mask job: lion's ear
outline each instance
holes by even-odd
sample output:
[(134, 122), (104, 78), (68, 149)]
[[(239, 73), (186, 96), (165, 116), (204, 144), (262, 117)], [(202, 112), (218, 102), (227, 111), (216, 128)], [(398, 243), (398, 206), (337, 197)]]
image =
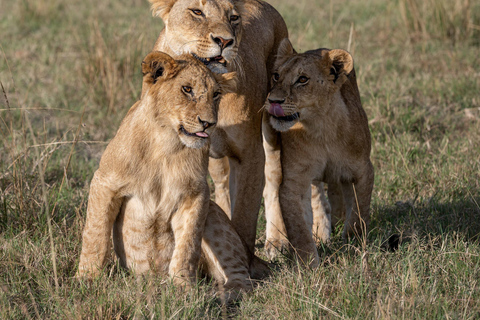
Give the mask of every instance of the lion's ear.
[(151, 6), (152, 14), (161, 18), (164, 22), (168, 19), (168, 15), (171, 9), (177, 0), (150, 0), (148, 1), (152, 4)]
[(339, 87), (346, 81), (348, 76), (353, 69), (354, 65), (353, 64), (353, 59), (351, 55), (347, 51), (340, 49), (335, 49), (327, 51), (329, 70), (330, 74), (334, 76), (334, 81)]
[(235, 8), (240, 15), (241, 16), (246, 16), (248, 13), (248, 11), (245, 6), (245, 1), (243, 0), (233, 0), (233, 1)]
[(284, 38), (280, 43), (277, 52), (275, 66), (276, 69), (281, 65), (287, 61), (292, 55), (296, 54), (296, 52), (293, 47), (289, 39), (288, 38)]
[(281, 57), (288, 56), (295, 54), (295, 50), (294, 50), (293, 46), (288, 38), (285, 38), (280, 42), (277, 54), (277, 56)]
[(221, 89), (222, 93), (229, 93), (236, 92), (238, 83), (238, 79), (237, 74), (236, 72), (231, 72), (227, 73), (219, 74), (214, 73), (214, 76)]
[(151, 85), (155, 84), (158, 80), (163, 79), (167, 79), (171, 78), (177, 74), (179, 68), (177, 63), (172, 57), (165, 53), (159, 51), (155, 51), (150, 53), (146, 56), (142, 62), (143, 85), (142, 90), (142, 97), (145, 92)]

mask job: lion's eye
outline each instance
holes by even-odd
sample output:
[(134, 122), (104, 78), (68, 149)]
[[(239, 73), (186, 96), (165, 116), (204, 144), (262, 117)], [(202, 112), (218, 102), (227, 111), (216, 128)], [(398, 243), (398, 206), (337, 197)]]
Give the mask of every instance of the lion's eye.
[(186, 93), (190, 94), (192, 92), (192, 88), (188, 86), (183, 86), (182, 89), (183, 92)]
[(216, 99), (221, 96), (219, 95), (222, 93), (218, 92), (214, 92), (213, 97), (215, 99)]
[(277, 73), (273, 73), (272, 78), (275, 82), (279, 80), (279, 74)]
[(237, 21), (240, 17), (237, 15), (231, 15), (230, 17), (230, 21)]
[(191, 9), (192, 12), (196, 15), (201, 16), (203, 13), (201, 10), (195, 9)]
[(309, 78), (305, 77), (306, 76), (302, 76), (298, 78), (297, 82), (303, 84), (304, 84), (308, 82)]

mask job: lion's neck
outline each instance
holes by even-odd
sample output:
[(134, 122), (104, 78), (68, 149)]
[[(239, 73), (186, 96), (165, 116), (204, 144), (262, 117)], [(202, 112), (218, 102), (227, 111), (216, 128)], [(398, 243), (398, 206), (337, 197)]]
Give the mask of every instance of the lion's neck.
[(338, 141), (338, 138), (342, 131), (346, 131), (349, 130), (350, 125), (348, 117), (348, 110), (346, 105), (339, 92), (336, 92), (330, 101), (326, 103), (317, 102), (312, 108), (309, 108), (310, 112), (303, 115), (301, 121), (309, 135), (319, 141), (326, 143)]
[(166, 33), (167, 31), (165, 27), (161, 32), (154, 46), (153, 51), (161, 51), (166, 53), (172, 56), (176, 56), (181, 54), (177, 52), (169, 45), (168, 41), (168, 37)]
[(137, 144), (139, 140), (146, 146), (144, 156), (149, 158), (153, 161), (159, 156), (172, 156), (183, 151), (188, 148), (181, 142), (177, 133), (166, 116), (164, 117), (160, 114), (156, 114), (153, 109), (149, 106), (148, 103), (140, 105), (137, 111), (132, 116), (130, 126), (132, 127), (127, 131), (136, 136), (131, 142), (131, 144)]

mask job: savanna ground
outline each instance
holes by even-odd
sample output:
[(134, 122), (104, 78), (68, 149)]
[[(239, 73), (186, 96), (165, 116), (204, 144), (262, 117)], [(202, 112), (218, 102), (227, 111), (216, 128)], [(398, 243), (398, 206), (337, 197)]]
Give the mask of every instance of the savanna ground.
[[(330, 245), (319, 248), (322, 264), (316, 271), (297, 272), (287, 257), (279, 259), (274, 275), (236, 305), (225, 310), (214, 296), (211, 286), (204, 284), (186, 294), (175, 289), (166, 278), (136, 278), (111, 263), (101, 278), (90, 284), (79, 283), (74, 277), (78, 262), (90, 180), (107, 143), (113, 136), (127, 110), (140, 95), (141, 83), (140, 62), (152, 47), (162, 25), (161, 19), (151, 17), (147, 0), (100, 1), (84, 0), (0, 0), (0, 319), (36, 319), (217, 318), (223, 316), (258, 319), (370, 318), (401, 319), (480, 319), (480, 2), (465, 0), (351, 0), (270, 0), (286, 19), (294, 46), (300, 51), (321, 47), (348, 49), (354, 56), (363, 104), (369, 118), (373, 147), (371, 156), (376, 172), (372, 204), (372, 226), (367, 245), (344, 246), (337, 231)], [(259, 215), (258, 252), (262, 256), (265, 218)], [(385, 244), (392, 234), (399, 234), (398, 251), (388, 251)]]

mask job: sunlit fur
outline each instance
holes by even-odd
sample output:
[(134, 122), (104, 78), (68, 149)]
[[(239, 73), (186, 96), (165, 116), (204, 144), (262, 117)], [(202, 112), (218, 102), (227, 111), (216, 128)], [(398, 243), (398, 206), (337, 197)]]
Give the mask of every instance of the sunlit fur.
[[(210, 152), (209, 172), (215, 184), (215, 200), (230, 217), (235, 228), (245, 241), (249, 249), (253, 252), (256, 236), (256, 225), (261, 202), (264, 183), (264, 167), (265, 161), (261, 135), (262, 108), (269, 88), (269, 80), (279, 45), (282, 39), (288, 36), (286, 25), (279, 13), (266, 2), (259, 0), (151, 0), (153, 14), (162, 18), (165, 25), (153, 49), (176, 55), (182, 53), (190, 53), (202, 58), (211, 58), (221, 54), (227, 65), (212, 64), (214, 72), (234, 71), (238, 73), (239, 82), (236, 92), (224, 95), (220, 102), (217, 127), (212, 136)], [(228, 39), (234, 41), (222, 51), (215, 38)], [(199, 16), (193, 10), (198, 10)]]
[[(281, 45), (272, 80), (272, 87), (265, 105), (263, 127), (265, 148), (267, 157), (265, 199), (267, 222), (267, 252), (273, 250), (270, 244), (285, 245), (285, 234), (304, 264), (316, 267), (319, 261), (313, 238), (328, 241), (331, 232), (330, 209), (324, 195), (323, 182), (328, 183), (328, 198), (330, 202), (333, 226), (341, 219), (345, 220), (343, 235), (345, 239), (352, 236), (364, 237), (368, 229), (370, 200), (373, 184), (374, 172), (370, 159), (371, 139), (366, 115), (361, 104), (351, 55), (343, 50), (318, 49), (299, 54), (295, 52), (289, 41), (285, 39)], [(297, 118), (289, 121), (277, 114), (288, 116), (296, 113)], [(276, 111), (276, 117), (268, 112)], [(279, 112), (281, 105), (283, 112)]]
[[(91, 183), (78, 276), (96, 276), (104, 265), (112, 232), (114, 247), (121, 264), (139, 274), (147, 272), (165, 273), (173, 277), (175, 283), (189, 286), (195, 279), (198, 268), (216, 279), (223, 289), (247, 290), (251, 288), (249, 268), (252, 257), (220, 208), (210, 201), (207, 180), (209, 137), (186, 136), (180, 126), (192, 133), (201, 132), (203, 136), (212, 134), (216, 122), (218, 102), (214, 97), (215, 93), (225, 93), (235, 89), (235, 73), (230, 73), (219, 75), (211, 73), (204, 65), (189, 55), (182, 56), (175, 60), (165, 53), (153, 52), (146, 57), (142, 65), (144, 75), (142, 98), (129, 111), (115, 136), (107, 147)], [(205, 129), (199, 118), (210, 123)], [(262, 266), (257, 257), (258, 265)]]

